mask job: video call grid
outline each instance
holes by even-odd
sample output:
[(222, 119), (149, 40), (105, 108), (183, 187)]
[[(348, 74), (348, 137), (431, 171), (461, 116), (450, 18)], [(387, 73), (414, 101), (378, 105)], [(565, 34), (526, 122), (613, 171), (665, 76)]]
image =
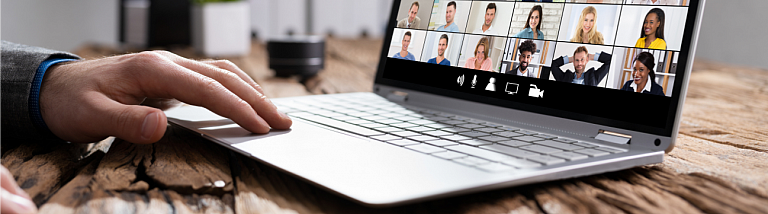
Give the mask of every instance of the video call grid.
[[(564, 5), (563, 10), (560, 14), (558, 32), (555, 40), (547, 39), (532, 39), (517, 37), (510, 34), (511, 26), (505, 31), (498, 32), (506, 32), (505, 36), (470, 33), (468, 28), (469, 17), (474, 14), (470, 11), (467, 15), (467, 23), (464, 23), (464, 29), (457, 32), (436, 31), (435, 29), (427, 30), (396, 27), (394, 28), (409, 31), (432, 32), (439, 32), (449, 34), (460, 35), (462, 39), (458, 52), (463, 54), (467, 36), (478, 36), (496, 38), (504, 38), (502, 46), (504, 49), (503, 55), (509, 54), (506, 50), (508, 39), (523, 39), (527, 40), (551, 42), (553, 50), (557, 50), (559, 44), (575, 44), (585, 46), (599, 46), (610, 47), (611, 51), (605, 52), (613, 56), (616, 48), (635, 49), (648, 51), (655, 50), (671, 51), (679, 55), (679, 50), (658, 49), (646, 48), (641, 48), (634, 46), (624, 46), (616, 44), (616, 39), (619, 35), (619, 25), (622, 15), (625, 6), (653, 8), (668, 7), (687, 8), (690, 6), (676, 5), (648, 5), (625, 3), (631, 0), (622, 1), (625, 2), (620, 4), (610, 3), (585, 3), (568, 1), (564, 2), (545, 2), (523, 1), (486, 1), (464, 0), (453, 0), (457, 2), (470, 2), (509, 3), (513, 3), (513, 12), (517, 7), (519, 3), (531, 3), (539, 5), (550, 4), (559, 4)], [(561, 38), (561, 28), (568, 28), (563, 21), (566, 9), (565, 5), (580, 5), (601, 6), (605, 5), (616, 6), (618, 11), (615, 16), (616, 20), (613, 29), (614, 38), (612, 44), (596, 44), (576, 42), (572, 42), (566, 38)], [(555, 56), (551, 59), (543, 64), (551, 66), (544, 66), (545, 67), (551, 67), (552, 61), (560, 56)], [(423, 43), (419, 45), (423, 48), (429, 42), (425, 37)], [(400, 4), (412, 4), (408, 0), (404, 0)], [(432, 17), (430, 14), (430, 20), (427, 20), (427, 26), (431, 22)], [(474, 45), (467, 46), (467, 48), (474, 50)], [(422, 49), (420, 54), (425, 54), (427, 50)], [(432, 8), (436, 8), (437, 3), (433, 3)], [(516, 17), (513, 13), (510, 22)], [(607, 88), (620, 89), (608, 86), (603, 86)], [(453, 67), (464, 67), (458, 64)], [(424, 62), (420, 59), (416, 59), (415, 61)], [(594, 54), (594, 51), (590, 51), (589, 54)], [(685, 21), (687, 17), (685, 17), (681, 20)], [(500, 67), (500, 64), (494, 68)], [(572, 53), (567, 56), (572, 56)], [(539, 24), (542, 24), (540, 20)], [(452, 60), (461, 60), (459, 59)]]

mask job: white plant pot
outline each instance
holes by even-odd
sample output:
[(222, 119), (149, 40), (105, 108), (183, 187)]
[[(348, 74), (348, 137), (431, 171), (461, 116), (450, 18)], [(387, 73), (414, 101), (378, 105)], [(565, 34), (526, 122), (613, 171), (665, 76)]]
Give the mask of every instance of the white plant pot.
[(249, 55), (251, 45), (250, 34), (250, 10), (248, 1), (238, 1), (236, 2), (223, 2), (199, 4), (195, 4), (192, 9), (192, 43), (196, 51), (210, 57), (241, 56)]

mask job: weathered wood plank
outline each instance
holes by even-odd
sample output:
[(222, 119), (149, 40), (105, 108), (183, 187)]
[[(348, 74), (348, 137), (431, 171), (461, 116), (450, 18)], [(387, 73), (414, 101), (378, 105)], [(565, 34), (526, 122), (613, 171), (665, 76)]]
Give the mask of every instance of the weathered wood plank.
[(86, 154), (85, 145), (79, 144), (72, 144), (61, 142), (29, 142), (21, 144), (15, 148), (7, 150), (2, 157), (2, 165), (9, 169), (19, 186), (29, 194), (35, 204), (39, 206), (44, 203), (70, 179), (75, 175), (74, 171), (83, 165), (80, 161), (81, 157)]

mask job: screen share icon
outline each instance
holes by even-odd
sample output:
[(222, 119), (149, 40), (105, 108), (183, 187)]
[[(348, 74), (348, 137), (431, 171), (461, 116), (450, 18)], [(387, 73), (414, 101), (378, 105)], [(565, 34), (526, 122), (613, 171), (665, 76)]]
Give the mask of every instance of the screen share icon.
[(506, 85), (505, 91), (509, 94), (512, 95), (517, 94), (518, 92), (519, 85), (515, 83), (510, 83), (509, 81)]

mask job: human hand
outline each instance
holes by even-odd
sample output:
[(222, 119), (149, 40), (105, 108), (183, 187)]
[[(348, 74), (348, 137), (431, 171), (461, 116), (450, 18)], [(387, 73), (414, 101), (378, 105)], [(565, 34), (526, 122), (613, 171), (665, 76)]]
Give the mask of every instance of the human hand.
[(37, 213), (37, 208), (35, 204), (31, 201), (30, 196), (19, 187), (16, 183), (13, 177), (9, 171), (4, 166), (0, 166), (0, 183), (2, 187), (0, 194), (0, 213), (4, 214), (11, 213)]
[(588, 54), (588, 58), (586, 58), (590, 61), (594, 61), (595, 55), (596, 54)]
[(291, 118), (278, 111), (256, 83), (234, 64), (228, 61), (198, 61), (187, 59), (166, 51), (150, 51), (98, 59), (66, 63), (52, 67), (46, 73), (42, 82), (40, 102), (43, 119), (54, 134), (62, 139), (73, 142), (92, 142), (113, 136), (135, 143), (153, 143), (161, 139), (165, 132), (168, 120), (161, 109), (138, 105), (147, 102), (168, 104), (174, 98), (183, 102), (204, 107), (220, 115), (231, 119), (245, 129), (255, 133), (268, 133), (271, 127), (277, 129), (288, 129), (292, 124)]

